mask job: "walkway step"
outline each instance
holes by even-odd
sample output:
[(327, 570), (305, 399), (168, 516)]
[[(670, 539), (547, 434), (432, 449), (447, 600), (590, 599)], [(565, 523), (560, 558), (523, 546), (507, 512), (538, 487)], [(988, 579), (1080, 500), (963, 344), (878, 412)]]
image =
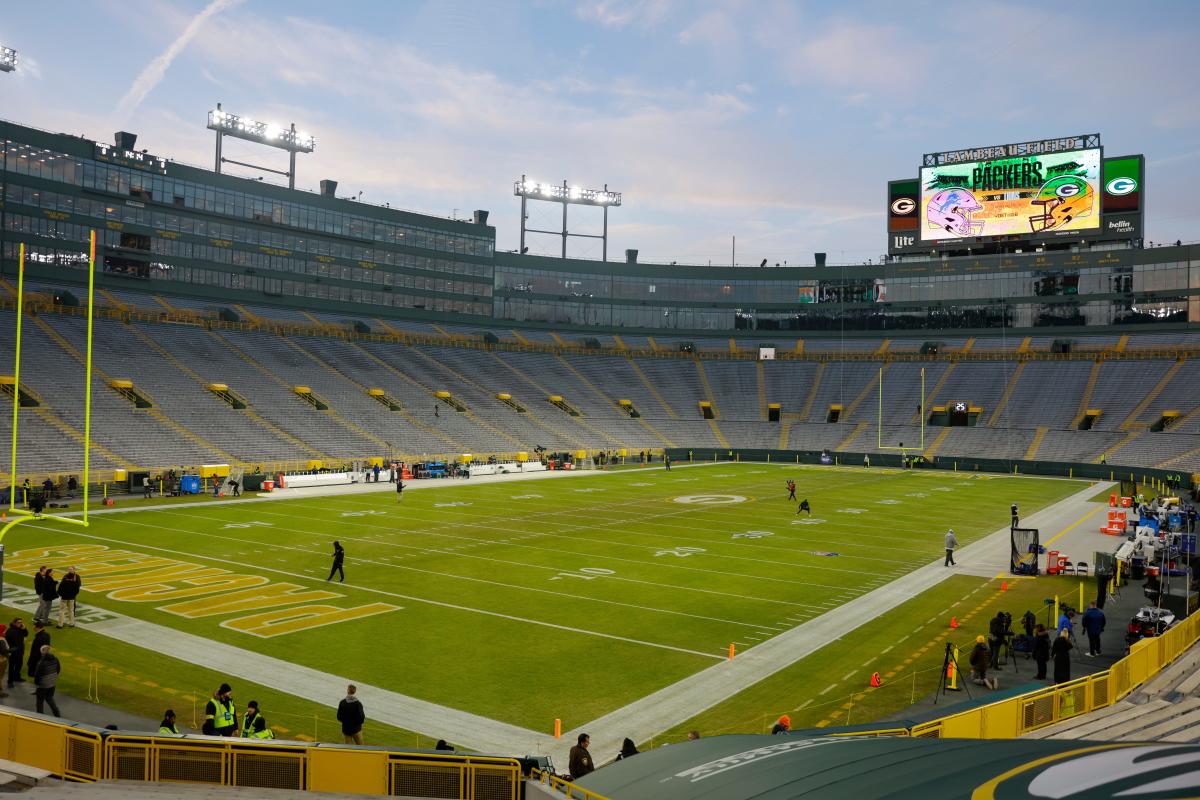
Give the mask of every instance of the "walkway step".
[[(1176, 713), (1167, 719), (1150, 725), (1141, 727), (1129, 733), (1112, 737), (1128, 741), (1152, 741), (1177, 732), (1184, 728), (1195, 728), (1200, 721), (1200, 699), (1190, 698), (1174, 706)], [(1200, 736), (1200, 730), (1194, 730), (1193, 735)], [(1147, 723), (1155, 722), (1155, 718), (1146, 719)]]
[(52, 777), (52, 772), (5, 759), (0, 759), (0, 771), (12, 776), (16, 782), (26, 786), (34, 786)]

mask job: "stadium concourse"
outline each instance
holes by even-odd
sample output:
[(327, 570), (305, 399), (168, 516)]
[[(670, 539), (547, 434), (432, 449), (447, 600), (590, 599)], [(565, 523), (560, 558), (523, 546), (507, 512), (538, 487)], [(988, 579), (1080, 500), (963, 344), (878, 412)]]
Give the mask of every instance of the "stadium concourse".
[[(759, 644), (733, 660), (718, 663), (614, 711), (563, 732), (562, 739), (457, 709), (443, 706), (340, 675), (322, 673), (308, 667), (108, 610), (95, 622), (81, 612), (80, 627), (122, 643), (170, 654), (239, 680), (272, 686), (283, 692), (318, 703), (328, 702), (329, 687), (356, 682), (361, 696), (371, 698), (371, 718), (408, 730), (437, 731), (465, 748), (485, 753), (550, 755), (557, 765), (566, 765), (569, 747), (580, 733), (589, 731), (596, 754), (617, 753), (625, 736), (643, 743), (856, 630), (958, 572), (990, 578), (1008, 571), (1011, 533), (1006, 526), (958, 551), (960, 567), (948, 571), (938, 559)], [(1092, 498), (1109, 484), (1093, 484), (1031, 515), (1022, 523), (1045, 531), (1048, 538), (1085, 545), (1081, 524), (1098, 513), (1101, 505)], [(302, 497), (369, 495), (393, 490), (390, 484), (365, 484), (289, 489), (249, 498), (219, 501), (220, 505), (247, 507)], [(469, 480), (463, 488), (474, 490), (499, 483), (533, 481), (613, 478), (626, 472), (553, 471), (524, 475), (484, 476)], [(7, 589), (3, 604), (30, 611), (38, 600), (29, 590)], [(412, 481), (410, 491), (437, 492), (462, 486), (460, 482)], [(154, 510), (154, 506), (126, 506), (92, 513), (108, 517)], [(783, 478), (786, 466), (770, 468)], [(690, 469), (712, 469), (711, 465), (697, 464)]]

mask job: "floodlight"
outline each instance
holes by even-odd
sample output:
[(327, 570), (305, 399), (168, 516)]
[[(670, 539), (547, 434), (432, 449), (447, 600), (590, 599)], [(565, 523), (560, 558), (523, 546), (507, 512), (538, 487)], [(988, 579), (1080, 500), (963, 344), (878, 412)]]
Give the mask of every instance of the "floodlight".
[(11, 72), (16, 69), (17, 61), (17, 52), (15, 49), (3, 46), (0, 46), (0, 72)]
[(207, 128), (223, 135), (228, 135), (295, 152), (312, 153), (315, 147), (315, 139), (310, 135), (297, 132), (293, 123), (288, 129), (272, 123), (258, 121), (222, 111), (219, 105), (217, 109), (209, 112)]
[[(222, 163), (232, 163), (286, 176), (289, 180), (289, 188), (295, 188), (295, 161), (297, 153), (312, 153), (315, 147), (315, 138), (308, 133), (297, 131), (294, 123), (285, 128), (276, 124), (258, 121), (224, 111), (218, 102), (216, 109), (209, 112), (207, 128), (216, 132), (215, 170), (219, 175)], [(230, 136), (289, 151), (289, 170), (283, 171), (237, 161), (222, 157), (222, 140), (223, 136)]]
[[(607, 261), (608, 208), (622, 205), (622, 195), (618, 192), (609, 191), (606, 186), (602, 189), (587, 189), (571, 185), (565, 180), (560, 184), (552, 184), (534, 181), (524, 176), (514, 182), (514, 195), (521, 198), (521, 229), (520, 252), (525, 253), (528, 249), (525, 244), (526, 232), (549, 234), (562, 237), (562, 257), (566, 258), (568, 236), (595, 238), (602, 240), (602, 260)], [(599, 206), (603, 212), (603, 231), (601, 235), (570, 233), (567, 227), (567, 204)], [(560, 231), (537, 230), (527, 227), (526, 204), (528, 200), (562, 203), (562, 226)]]

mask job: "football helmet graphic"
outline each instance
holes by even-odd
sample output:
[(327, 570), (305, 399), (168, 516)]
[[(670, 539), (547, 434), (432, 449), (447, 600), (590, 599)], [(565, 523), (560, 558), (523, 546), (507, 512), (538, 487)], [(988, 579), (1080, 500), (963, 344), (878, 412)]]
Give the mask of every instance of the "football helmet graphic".
[(1092, 215), (1095, 203), (1095, 196), (1091, 186), (1083, 177), (1072, 175), (1063, 175), (1048, 180), (1030, 202), (1040, 208), (1040, 213), (1028, 217), (1032, 232), (1037, 233), (1063, 227), (1076, 218)]
[(927, 205), (926, 221), (929, 228), (942, 229), (959, 237), (978, 236), (983, 234), (984, 224), (983, 220), (972, 220), (972, 212), (984, 210), (971, 192), (965, 188), (953, 187), (938, 192), (931, 197)]

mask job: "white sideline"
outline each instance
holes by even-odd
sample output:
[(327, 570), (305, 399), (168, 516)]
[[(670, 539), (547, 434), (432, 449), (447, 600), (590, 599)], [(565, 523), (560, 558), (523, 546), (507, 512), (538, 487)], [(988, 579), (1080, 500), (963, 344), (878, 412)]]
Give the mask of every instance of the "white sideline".
[[(732, 660), (716, 664), (565, 733), (562, 739), (392, 691), (105, 610), (112, 618), (79, 626), (117, 640), (176, 657), (237, 678), (257, 683), (330, 707), (331, 716), (346, 683), (356, 682), (368, 714), (368, 740), (370, 720), (443, 738), (478, 752), (510, 754), (550, 754), (560, 768), (566, 765), (568, 750), (579, 732), (591, 732), (593, 759), (603, 764), (619, 751), (623, 737), (645, 742), (811, 654), (956, 573), (991, 577), (1008, 568), (1009, 530), (1006, 526), (955, 552), (964, 569), (943, 568), (940, 558), (755, 646)], [(1096, 483), (1030, 516), (1024, 523), (1049, 531), (1061, 531), (1072, 523), (1100, 489)], [(570, 475), (623, 474), (637, 470), (538, 473), (457, 480), (413, 481), (413, 488), (457, 487), (504, 480), (544, 479)], [(392, 484), (358, 484), (347, 486), (289, 490), (288, 497), (395, 490)], [(179, 504), (113, 509), (102, 513), (158, 508), (181, 509)], [(264, 502), (266, 498), (214, 501), (219, 503)], [(4, 605), (14, 606), (13, 593), (6, 593)], [(707, 462), (678, 467), (715, 466)], [(930, 532), (940, 539), (943, 531)], [(662, 470), (661, 465), (643, 468)], [(714, 464), (728, 468), (729, 462)]]

